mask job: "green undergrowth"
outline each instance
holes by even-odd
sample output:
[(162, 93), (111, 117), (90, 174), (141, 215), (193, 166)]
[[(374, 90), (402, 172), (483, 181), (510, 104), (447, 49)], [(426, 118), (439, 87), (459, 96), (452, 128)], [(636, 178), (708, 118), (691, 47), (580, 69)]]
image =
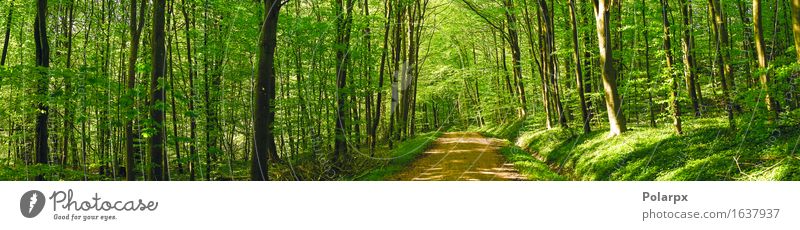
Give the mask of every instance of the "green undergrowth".
[[(534, 154), (515, 145), (509, 145), (501, 148), (500, 151), (507, 161), (512, 163), (518, 172), (529, 180), (566, 180), (567, 178), (553, 171), (546, 163), (539, 159)], [(475, 130), (485, 136), (500, 138), (508, 140), (515, 140), (520, 135), (528, 132), (532, 129), (536, 129), (536, 120), (532, 119), (519, 119), (508, 123), (482, 127)]]
[(732, 131), (727, 126), (727, 120), (719, 118), (685, 119), (683, 126), (684, 135), (676, 135), (672, 125), (662, 125), (656, 128), (631, 125), (628, 131), (617, 137), (607, 137), (608, 129), (598, 129), (584, 135), (581, 130), (560, 128), (520, 132), (515, 144), (526, 150), (537, 153), (550, 167), (574, 180), (668, 180), (684, 181), (709, 180), (800, 180), (800, 158), (796, 149), (800, 135), (796, 125), (784, 125), (776, 127), (768, 122), (751, 122), (748, 117), (738, 121), (738, 129)]
[(555, 181), (565, 180), (566, 178), (551, 170), (548, 165), (534, 157), (533, 155), (517, 146), (511, 145), (500, 148), (500, 151), (507, 161), (512, 163), (519, 173), (525, 176), (529, 180), (540, 180)]
[(353, 180), (376, 181), (387, 180), (391, 176), (396, 174), (405, 168), (422, 154), (442, 133), (440, 132), (430, 132), (428, 133), (418, 134), (416, 137), (409, 139), (400, 143), (397, 147), (382, 154), (378, 154), (374, 159), (381, 161), (378, 165), (353, 178)]

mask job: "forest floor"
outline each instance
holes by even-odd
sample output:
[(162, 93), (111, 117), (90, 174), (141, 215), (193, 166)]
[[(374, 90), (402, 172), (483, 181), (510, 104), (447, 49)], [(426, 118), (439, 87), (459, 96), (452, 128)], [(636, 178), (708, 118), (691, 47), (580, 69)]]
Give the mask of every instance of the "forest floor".
[(410, 181), (415, 180), (432, 180), (455, 181), (463, 180), (470, 181), (488, 181), (521, 180), (527, 179), (515, 170), (514, 165), (501, 155), (500, 149), (509, 144), (507, 140), (485, 137), (475, 132), (450, 132), (442, 135), (416, 160), (400, 172), (388, 178), (390, 180)]

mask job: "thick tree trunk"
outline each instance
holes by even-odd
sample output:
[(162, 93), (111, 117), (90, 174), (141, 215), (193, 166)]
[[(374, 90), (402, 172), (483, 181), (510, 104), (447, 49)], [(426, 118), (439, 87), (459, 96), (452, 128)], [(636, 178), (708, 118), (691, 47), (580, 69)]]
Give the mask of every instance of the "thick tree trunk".
[(627, 130), (626, 123), (621, 107), (621, 101), (617, 90), (616, 75), (616, 71), (613, 65), (613, 53), (610, 46), (611, 42), (609, 23), (609, 0), (598, 0), (593, 2), (596, 22), (601, 70), (601, 76), (603, 81), (605, 93), (605, 99), (609, 122), (610, 129), (609, 136), (616, 136)]
[(165, 4), (166, 0), (154, 0), (153, 23), (152, 63), (153, 67), (150, 85), (151, 98), (150, 102), (151, 106), (150, 113), (151, 118), (154, 122), (153, 133), (150, 139), (151, 180), (160, 181), (165, 179), (163, 174), (164, 162), (163, 158), (164, 142), (163, 122), (164, 114), (164, 89), (162, 80), (165, 72)]
[(263, 23), (261, 27), (261, 32), (259, 44), (259, 55), (256, 85), (255, 100), (256, 107), (254, 113), (254, 153), (251, 160), (251, 180), (258, 181), (268, 180), (268, 160), (277, 161), (277, 149), (275, 143), (274, 132), (274, 125), (275, 113), (274, 109), (275, 91), (275, 78), (274, 61), (275, 50), (277, 43), (277, 27), (280, 8), (282, 7), (280, 0), (265, 0), (265, 14)]
[[(49, 78), (47, 71), (50, 64), (50, 58), (49, 41), (47, 35), (47, 0), (37, 0), (37, 7), (36, 16), (34, 24), (34, 30), (36, 65), (43, 68), (37, 82), (37, 94), (44, 98), (48, 98)], [(36, 163), (42, 165), (49, 164), (48, 128), (49, 114), (49, 108), (45, 100), (47, 99), (41, 99), (42, 101), (36, 102), (37, 116), (36, 122), (35, 137)], [(36, 176), (36, 180), (44, 180), (44, 175), (40, 174)]]

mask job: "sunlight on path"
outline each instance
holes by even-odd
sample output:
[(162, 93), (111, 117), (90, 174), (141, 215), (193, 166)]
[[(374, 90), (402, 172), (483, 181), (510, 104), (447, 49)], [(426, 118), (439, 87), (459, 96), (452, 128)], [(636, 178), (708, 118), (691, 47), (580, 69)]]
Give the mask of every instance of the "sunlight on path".
[(512, 164), (507, 162), (499, 152), (499, 149), (507, 143), (500, 139), (483, 137), (478, 133), (462, 133), (445, 133), (418, 159), (407, 168), (390, 179), (395, 180), (439, 180), (450, 181), (467, 180), (471, 181), (514, 180), (525, 180), (522, 176), (517, 173)]

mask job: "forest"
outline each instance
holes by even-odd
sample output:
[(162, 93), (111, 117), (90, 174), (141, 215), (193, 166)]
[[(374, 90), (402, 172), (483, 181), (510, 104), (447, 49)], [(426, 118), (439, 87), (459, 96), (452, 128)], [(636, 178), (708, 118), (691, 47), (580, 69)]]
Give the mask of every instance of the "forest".
[(796, 151), (800, 138), (800, 0), (358, 0), (0, 0), (0, 31), (3, 43), (0, 64), (0, 180), (32, 181), (37, 180), (219, 181), (238, 180), (788, 180), (800, 180), (800, 155)]

